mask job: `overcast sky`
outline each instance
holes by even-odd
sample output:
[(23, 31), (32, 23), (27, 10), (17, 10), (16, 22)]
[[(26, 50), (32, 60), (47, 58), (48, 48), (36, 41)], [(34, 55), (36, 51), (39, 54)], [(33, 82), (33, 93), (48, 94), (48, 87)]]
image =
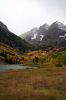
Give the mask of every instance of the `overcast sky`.
[(54, 22), (55, 21), (59, 21), (65, 24), (66, 26), (66, 0), (0, 0), (0, 21), (1, 21), (7, 25), (9, 29), (9, 30), (18, 35), (19, 35), (27, 31), (28, 31), (34, 27), (38, 27), (43, 24), (45, 23), (50, 24)]

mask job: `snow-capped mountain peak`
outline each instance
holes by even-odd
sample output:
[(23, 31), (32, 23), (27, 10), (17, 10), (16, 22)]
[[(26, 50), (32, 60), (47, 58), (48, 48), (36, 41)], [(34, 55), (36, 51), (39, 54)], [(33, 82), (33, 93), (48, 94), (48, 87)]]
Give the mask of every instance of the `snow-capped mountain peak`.
[(38, 28), (33, 28), (33, 29), (29, 31), (33, 33), (34, 33), (38, 31)]
[(58, 27), (58, 28), (62, 30), (66, 30), (66, 26), (62, 23), (57, 21), (55, 23)]
[(41, 49), (46, 48), (52, 47), (50, 48), (55, 47), (62, 47), (66, 46), (66, 26), (62, 23), (57, 21), (55, 22), (50, 25), (45, 24), (39, 27), (38, 29), (34, 28), (25, 34), (24, 39), (29, 43), (33, 45), (34, 45), (35, 48), (43, 48)]
[(49, 26), (48, 24), (44, 24), (44, 29), (48, 30)]

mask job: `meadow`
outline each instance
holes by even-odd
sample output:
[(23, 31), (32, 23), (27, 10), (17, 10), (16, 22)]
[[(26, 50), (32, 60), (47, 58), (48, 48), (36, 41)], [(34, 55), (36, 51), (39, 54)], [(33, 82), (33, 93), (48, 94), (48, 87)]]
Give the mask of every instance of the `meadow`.
[(19, 51), (1, 43), (0, 50), (0, 63), (3, 63), (3, 61), (6, 65), (7, 63), (12, 64), (23, 64), (27, 66), (27, 69), (17, 70), (4, 71), (0, 71), (0, 100), (66, 100), (66, 50), (65, 48), (59, 49), (53, 48), (55, 49), (45, 50), (31, 51), (23, 53)]
[(54, 68), (44, 68), (32, 69), (18, 70), (12, 71), (8, 71), (0, 72), (0, 100), (66, 100), (66, 68), (64, 67), (56, 67)]

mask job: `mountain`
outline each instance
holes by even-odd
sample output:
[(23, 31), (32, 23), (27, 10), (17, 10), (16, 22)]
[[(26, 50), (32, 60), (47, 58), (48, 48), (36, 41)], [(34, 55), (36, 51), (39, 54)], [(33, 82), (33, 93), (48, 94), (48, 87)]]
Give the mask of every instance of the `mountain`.
[(20, 38), (20, 37), (9, 31), (6, 25), (1, 22), (0, 23), (0, 42), (8, 45), (16, 49), (18, 49), (24, 52), (30, 49), (30, 47), (28, 43), (24, 40)]
[(57, 21), (52, 24), (50, 26), (45, 37), (43, 39), (43, 44), (44, 42), (43, 46), (44, 45), (47, 47), (53, 47), (51, 48), (56, 47), (57, 48), (61, 47), (65, 47), (66, 45), (66, 26), (60, 22)]
[(38, 28), (34, 28), (28, 32), (25, 33), (20, 35), (20, 37), (24, 39), (31, 44), (34, 42), (41, 41), (45, 35), (49, 27), (47, 24), (45, 24), (43, 25)]
[(25, 33), (21, 35), (19, 36), (24, 39), (28, 42), (33, 45), (35, 49), (41, 49), (52, 48), (56, 48), (65, 47), (66, 45), (66, 26), (62, 23), (57, 21), (53, 23), (50, 25), (50, 26), (46, 24), (43, 25), (38, 28), (35, 29), (35, 28), (26, 33)]

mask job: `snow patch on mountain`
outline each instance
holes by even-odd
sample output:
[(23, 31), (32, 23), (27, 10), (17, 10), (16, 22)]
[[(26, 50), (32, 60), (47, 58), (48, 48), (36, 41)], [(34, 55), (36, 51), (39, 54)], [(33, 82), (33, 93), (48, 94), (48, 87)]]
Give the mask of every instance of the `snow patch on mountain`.
[(58, 37), (62, 38), (65, 38), (66, 36), (66, 34), (62, 36), (61, 35)]
[(37, 35), (37, 33), (35, 33), (33, 37), (30, 38), (33, 39), (31, 40), (36, 39)]
[(64, 38), (66, 36), (59, 36), (59, 38)]
[(40, 41), (42, 41), (44, 36), (45, 35), (40, 35)]

